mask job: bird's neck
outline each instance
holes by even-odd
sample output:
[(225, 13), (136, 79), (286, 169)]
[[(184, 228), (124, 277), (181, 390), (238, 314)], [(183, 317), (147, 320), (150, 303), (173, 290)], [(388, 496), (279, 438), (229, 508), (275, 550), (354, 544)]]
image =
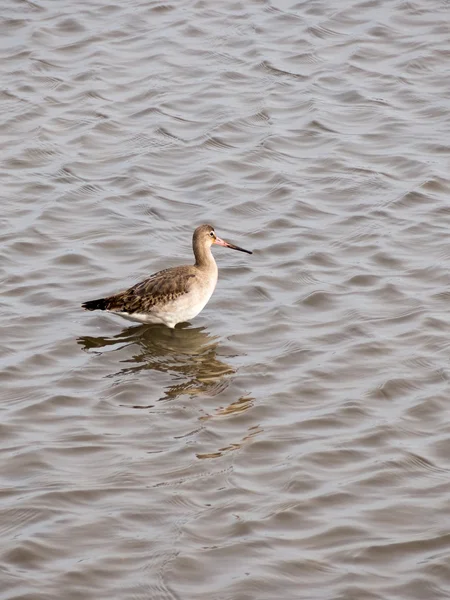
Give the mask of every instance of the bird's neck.
[(210, 247), (206, 246), (194, 245), (193, 250), (195, 258), (195, 266), (203, 269), (210, 270), (216, 270), (217, 266)]

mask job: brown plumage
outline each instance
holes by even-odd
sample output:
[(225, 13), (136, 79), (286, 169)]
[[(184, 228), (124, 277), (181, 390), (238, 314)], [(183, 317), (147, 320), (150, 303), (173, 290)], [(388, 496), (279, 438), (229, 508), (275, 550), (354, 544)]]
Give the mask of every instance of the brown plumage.
[(196, 261), (194, 265), (169, 268), (155, 273), (147, 279), (118, 294), (96, 300), (88, 301), (81, 305), (87, 310), (105, 310), (138, 321), (148, 323), (162, 323), (173, 328), (177, 323), (191, 319), (199, 313), (207, 303), (213, 292), (217, 281), (217, 267), (210, 248), (213, 243), (249, 253), (251, 252), (224, 241), (216, 236), (214, 229), (211, 225), (200, 225), (195, 231), (193, 237), (193, 249)]
[(148, 312), (152, 307), (172, 301), (189, 292), (190, 286), (190, 279), (195, 278), (195, 273), (188, 272), (195, 267), (185, 267), (181, 266), (163, 270), (152, 275), (147, 279), (136, 284), (127, 290), (111, 296), (102, 299), (85, 302), (82, 307), (88, 310), (94, 310), (98, 309), (103, 310), (126, 312), (130, 314), (137, 312)]

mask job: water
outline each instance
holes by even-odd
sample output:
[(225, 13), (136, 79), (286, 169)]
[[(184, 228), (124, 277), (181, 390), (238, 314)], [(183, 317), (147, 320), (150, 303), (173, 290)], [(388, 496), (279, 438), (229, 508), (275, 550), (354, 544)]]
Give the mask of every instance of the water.
[[(396, 1), (175, 2), (80, 0), (67, 2), (6, 0), (2, 5), (1, 46), (1, 257), (0, 600), (88, 599), (217, 600), (364, 600), (448, 598), (450, 586), (449, 480), (450, 466), (449, 381), (450, 213), (449, 203), (450, 5), (444, 0)], [(161, 268), (189, 261), (192, 230), (201, 222), (213, 222), (218, 235), (255, 251), (251, 256), (216, 248), (220, 282), (207, 308), (189, 325), (176, 330), (136, 326), (105, 314), (82, 312), (80, 302), (118, 291)]]

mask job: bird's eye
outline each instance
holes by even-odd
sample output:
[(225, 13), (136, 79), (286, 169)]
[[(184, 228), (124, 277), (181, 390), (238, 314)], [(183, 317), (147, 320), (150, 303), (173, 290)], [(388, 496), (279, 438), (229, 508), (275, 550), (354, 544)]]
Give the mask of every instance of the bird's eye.
[(211, 231), (210, 234), (211, 237), (214, 237), (214, 231)]

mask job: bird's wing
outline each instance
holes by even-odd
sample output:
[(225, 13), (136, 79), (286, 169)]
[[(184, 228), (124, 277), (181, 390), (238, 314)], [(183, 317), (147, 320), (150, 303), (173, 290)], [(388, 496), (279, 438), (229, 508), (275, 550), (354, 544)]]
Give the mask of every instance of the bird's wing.
[(147, 279), (136, 284), (127, 290), (107, 298), (107, 309), (113, 311), (133, 313), (134, 312), (146, 312), (159, 305), (172, 301), (189, 292), (195, 276), (193, 267), (174, 267), (157, 272)]

